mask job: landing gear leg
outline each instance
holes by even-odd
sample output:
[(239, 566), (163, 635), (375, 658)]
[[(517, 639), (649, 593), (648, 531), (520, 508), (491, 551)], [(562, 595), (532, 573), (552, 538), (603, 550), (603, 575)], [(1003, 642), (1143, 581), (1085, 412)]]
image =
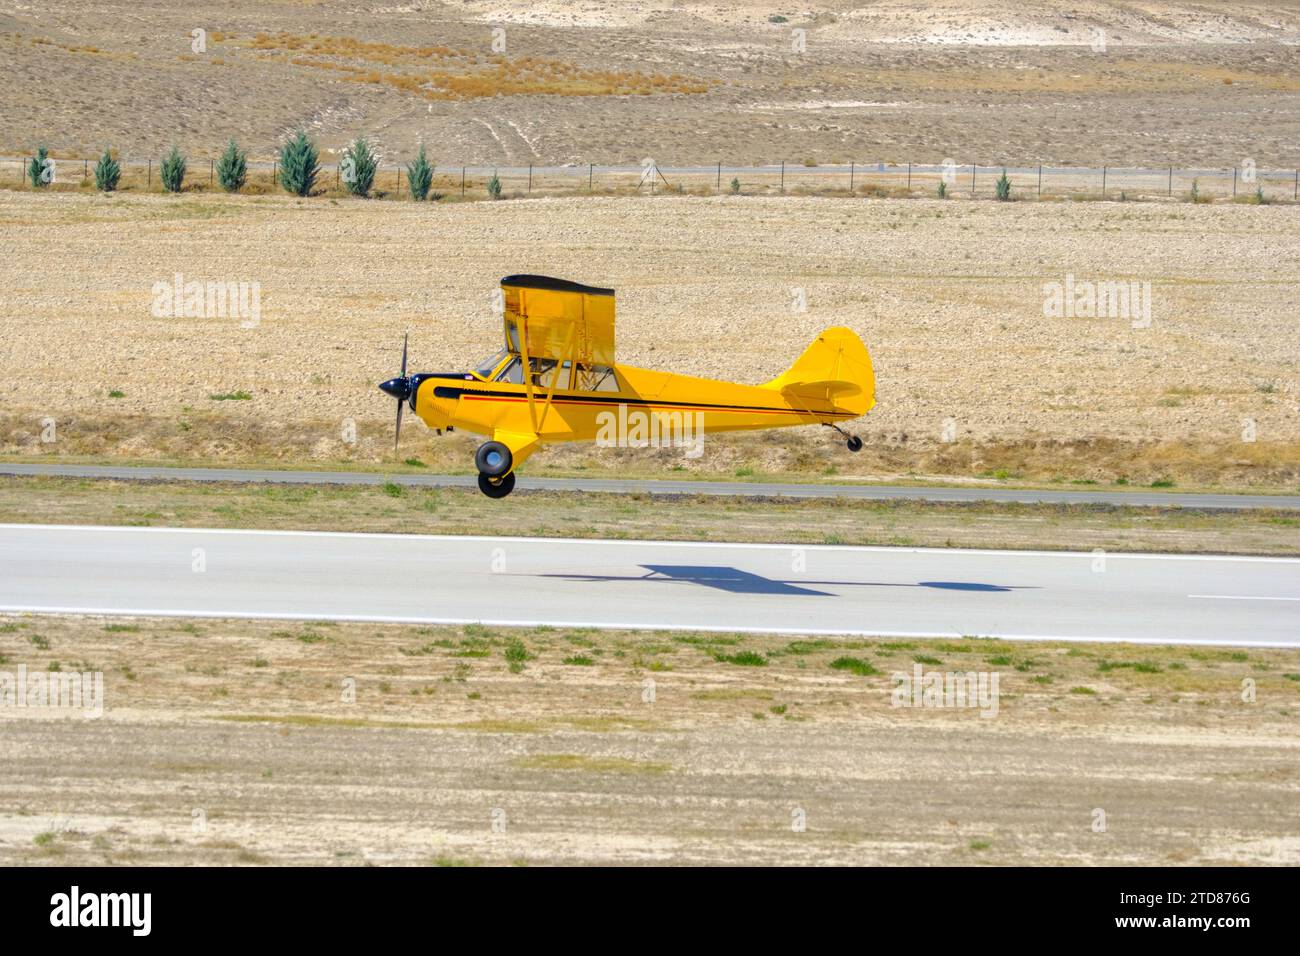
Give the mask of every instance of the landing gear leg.
[(478, 478), (478, 486), (481, 492), (490, 498), (497, 499), (504, 498), (512, 492), (516, 484), (515, 474), (511, 472), (501, 477), (493, 477), (480, 472)]
[(858, 452), (863, 448), (863, 443), (860, 437), (847, 433), (837, 425), (830, 423), (823, 423), (828, 427), (833, 429), (842, 436), (846, 438), (846, 446), (850, 452)]

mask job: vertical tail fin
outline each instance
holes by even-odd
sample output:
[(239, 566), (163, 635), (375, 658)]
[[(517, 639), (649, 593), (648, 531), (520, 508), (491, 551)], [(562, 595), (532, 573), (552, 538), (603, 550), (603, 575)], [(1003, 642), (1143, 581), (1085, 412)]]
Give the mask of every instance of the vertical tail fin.
[(820, 405), (824, 402), (839, 409), (863, 415), (875, 405), (875, 380), (869, 353), (857, 335), (845, 327), (835, 327), (823, 331), (786, 372), (762, 386), (780, 391), (792, 401)]

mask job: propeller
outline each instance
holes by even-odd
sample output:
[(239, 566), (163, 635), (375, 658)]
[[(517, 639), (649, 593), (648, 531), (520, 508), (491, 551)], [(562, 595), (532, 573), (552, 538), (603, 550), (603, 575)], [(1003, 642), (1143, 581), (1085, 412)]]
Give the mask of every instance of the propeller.
[(404, 335), (400, 373), (399, 377), (394, 378), (380, 384), (379, 388), (397, 400), (397, 406), (394, 449), (397, 450), (400, 440), (400, 431), (402, 422), (404, 405), (410, 395), (410, 382), (406, 374), (409, 336), (409, 332)]

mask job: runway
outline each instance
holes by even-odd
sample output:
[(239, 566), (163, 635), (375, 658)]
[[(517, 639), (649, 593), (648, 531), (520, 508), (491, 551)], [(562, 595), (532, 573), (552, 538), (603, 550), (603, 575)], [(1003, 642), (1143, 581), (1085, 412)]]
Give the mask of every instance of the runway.
[(210, 617), (655, 629), (803, 634), (1131, 641), (1148, 643), (1300, 646), (1300, 559), (736, 544), (25, 525), (0, 525), (0, 611)]
[[(1138, 490), (1112, 491), (963, 487), (895, 486), (860, 484), (744, 482), (680, 480), (531, 477), (525, 474), (519, 477), (517, 490), (672, 495), (697, 495), (769, 498), (829, 498), (863, 500), (916, 500), (936, 502), (976, 502), (1194, 508), (1200, 510), (1280, 509), (1300, 511), (1300, 495), (1207, 494)], [(153, 466), (0, 463), (0, 475), (67, 477), (121, 480), (312, 484), (377, 485), (389, 482), (411, 487), (441, 487), (476, 488), (476, 477), (464, 475), (253, 469), (182, 468)]]

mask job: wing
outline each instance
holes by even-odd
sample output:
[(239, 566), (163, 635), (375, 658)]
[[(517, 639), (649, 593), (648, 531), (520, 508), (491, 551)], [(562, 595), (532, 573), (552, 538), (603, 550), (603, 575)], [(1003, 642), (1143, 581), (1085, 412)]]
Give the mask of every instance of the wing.
[(587, 286), (565, 280), (533, 275), (516, 275), (501, 279), (505, 308), (504, 322), (507, 345), (512, 351), (525, 352), (531, 357), (559, 362), (570, 361), (587, 366), (612, 366), (615, 362), (614, 326), (615, 322), (615, 297), (612, 289)]

